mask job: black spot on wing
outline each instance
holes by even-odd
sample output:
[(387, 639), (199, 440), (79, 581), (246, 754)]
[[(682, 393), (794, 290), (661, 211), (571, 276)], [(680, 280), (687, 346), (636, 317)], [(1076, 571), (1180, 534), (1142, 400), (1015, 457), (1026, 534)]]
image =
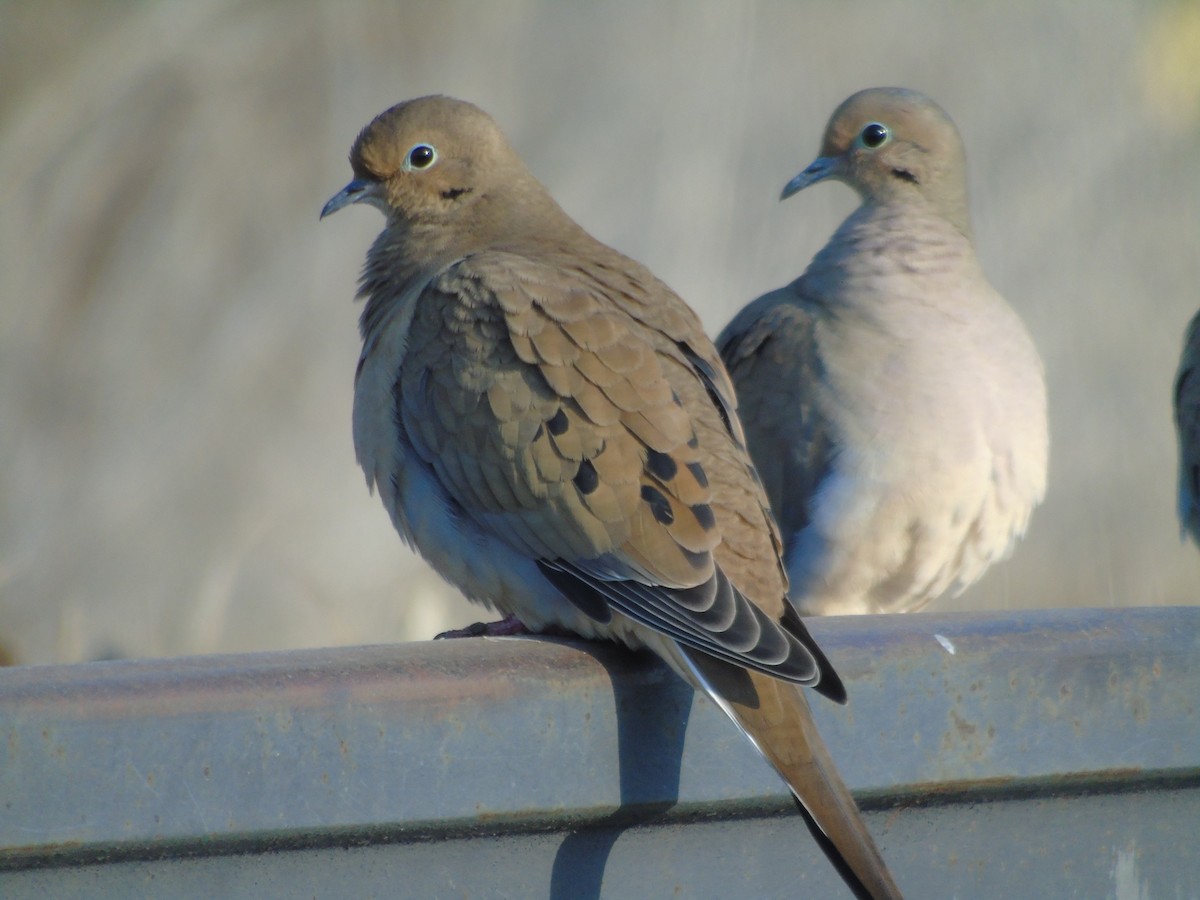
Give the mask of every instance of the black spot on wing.
[(667, 482), (674, 478), (678, 470), (677, 463), (669, 454), (650, 449), (648, 453), (646, 463), (646, 470), (661, 482)]
[(697, 462), (690, 462), (685, 465), (699, 486), (702, 488), (708, 488), (708, 480), (702, 465)]
[(599, 487), (599, 481), (598, 474), (593, 464), (590, 460), (583, 460), (580, 464), (579, 468), (573, 480), (573, 482), (581, 494), (586, 495), (590, 495)]
[(569, 419), (560, 407), (551, 418), (545, 422), (552, 436), (559, 436), (565, 433), (569, 427)]
[(697, 521), (705, 531), (710, 531), (716, 526), (716, 518), (710, 505), (705, 503), (695, 505), (690, 508)]
[(674, 515), (669, 501), (666, 496), (655, 487), (648, 485), (643, 485), (641, 489), (641, 499), (649, 505), (656, 521), (665, 526), (670, 526), (674, 521)]

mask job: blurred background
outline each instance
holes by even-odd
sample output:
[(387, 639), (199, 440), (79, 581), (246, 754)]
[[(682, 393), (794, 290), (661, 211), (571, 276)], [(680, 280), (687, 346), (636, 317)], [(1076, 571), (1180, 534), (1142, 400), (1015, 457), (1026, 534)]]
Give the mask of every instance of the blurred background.
[(814, 157), (827, 115), (850, 92), (872, 85), (902, 85), (926, 91), (954, 116), (967, 142), (978, 252), (993, 282), (1024, 317), (1048, 365), (1052, 434), (1051, 489), (1016, 554), (961, 597), (942, 599), (933, 609), (1193, 604), (1200, 600), (1200, 550), (1180, 542), (1174, 511), (1175, 450), (1169, 401), (1184, 325), (1200, 301), (1200, 4), (1165, 2), (756, 2), (346, 2), (9, 2), (0, 5), (0, 650), (22, 663), (409, 640), (482, 618), (402, 545), (355, 464), (349, 424), (359, 308), (352, 302), (358, 268), (383, 219), (362, 207), (318, 224), (320, 206), (351, 177), (345, 155), (360, 127), (395, 101), (437, 91), (472, 100), (495, 115), (532, 169), (572, 216), (601, 239), (645, 263), (695, 306), (714, 335), (744, 302), (795, 277), (855, 202), (848, 188), (831, 183), (779, 205), (780, 187)]

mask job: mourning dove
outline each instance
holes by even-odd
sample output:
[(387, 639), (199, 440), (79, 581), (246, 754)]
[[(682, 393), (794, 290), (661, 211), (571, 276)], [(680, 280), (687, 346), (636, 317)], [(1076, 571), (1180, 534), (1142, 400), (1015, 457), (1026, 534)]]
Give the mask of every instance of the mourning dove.
[(363, 347), (356, 378), (353, 424), (357, 457), (403, 538), (471, 600), (516, 617), (533, 631), (553, 627), (651, 650), (719, 705), (787, 782), (811, 831), (858, 897), (894, 898), (900, 895), (812, 721), (800, 684), (844, 703), (842, 683), (787, 601), (779, 539), (746, 450), (727, 373), (693, 310), (646, 269), (592, 238), (566, 215), (525, 167), (490, 116), (470, 104), (440, 96), (399, 103), (363, 129), (350, 152), (354, 179), (324, 207), (323, 217), (351, 203), (368, 203), (382, 210), (388, 222), (368, 253), (361, 281)]
[(1200, 544), (1200, 367), (1200, 313), (1196, 313), (1187, 328), (1181, 359), (1174, 386), (1174, 412), (1178, 441), (1178, 515), (1183, 535), (1190, 534), (1193, 540)]
[(783, 199), (826, 178), (843, 181), (857, 191), (863, 202), (841, 225), (799, 279), (750, 303), (726, 327), (717, 342), (738, 394), (749, 447), (782, 530), (792, 599), (802, 615), (904, 612), (920, 609), (949, 588), (959, 592), (1010, 551), (1045, 492), (1049, 448), (1043, 364), (1023, 323), (983, 276), (974, 251), (969, 220), (963, 143), (952, 120), (933, 101), (914, 91), (886, 87), (858, 92), (837, 107), (826, 128), (819, 157), (784, 187)]

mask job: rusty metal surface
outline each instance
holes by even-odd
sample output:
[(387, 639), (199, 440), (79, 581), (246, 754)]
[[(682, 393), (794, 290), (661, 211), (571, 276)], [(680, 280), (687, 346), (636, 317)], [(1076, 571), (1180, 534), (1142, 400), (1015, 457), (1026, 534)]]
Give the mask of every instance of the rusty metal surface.
[[(0, 670), (0, 896), (211, 896), (215, 884), (231, 896), (293, 896), (298, 888), (320, 896), (720, 896), (739, 886), (757, 897), (804, 886), (811, 896), (842, 896), (774, 778), (718, 712), (652, 660), (608, 647), (526, 639), (478, 639), (441, 643)], [(820, 725), (903, 887), (919, 897), (1193, 897), (1200, 878), (1192, 847), (1200, 821), (1200, 608), (1171, 608), (874, 618), (813, 621), (811, 627), (848, 683), (850, 706), (813, 703)]]

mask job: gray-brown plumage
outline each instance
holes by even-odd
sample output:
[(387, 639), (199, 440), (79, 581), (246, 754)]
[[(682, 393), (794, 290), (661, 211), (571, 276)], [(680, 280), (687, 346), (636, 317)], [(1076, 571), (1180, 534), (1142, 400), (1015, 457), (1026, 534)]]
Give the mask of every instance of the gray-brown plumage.
[(856, 190), (862, 201), (797, 280), (748, 304), (723, 331), (717, 342), (735, 385), (749, 445), (783, 532), (791, 598), (803, 615), (902, 612), (920, 609), (948, 589), (960, 591), (1011, 550), (1045, 491), (1049, 447), (1043, 365), (1021, 320), (983, 276), (971, 241), (963, 144), (951, 119), (930, 99), (910, 90), (887, 88), (858, 92), (841, 104), (828, 121), (819, 157), (783, 189), (785, 198), (821, 180), (841, 180)]
[(326, 205), (323, 216), (351, 203), (366, 202), (382, 210), (388, 223), (369, 252), (361, 284), (363, 350), (355, 383), (354, 434), (358, 458), (402, 536), (472, 600), (516, 616), (532, 630), (552, 626), (650, 648), (722, 707), (787, 781), (815, 835), (859, 897), (900, 896), (816, 730), (799, 684), (844, 702), (842, 683), (788, 604), (779, 540), (746, 451), (726, 370), (691, 309), (647, 270), (590, 237), (559, 208), (524, 166), (492, 120), (474, 106), (442, 96), (400, 103), (364, 128), (350, 154), (355, 179)]
[(1182, 532), (1200, 544), (1200, 312), (1189, 321), (1180, 362), (1174, 385), (1174, 416), (1178, 441), (1178, 501), (1177, 510)]

